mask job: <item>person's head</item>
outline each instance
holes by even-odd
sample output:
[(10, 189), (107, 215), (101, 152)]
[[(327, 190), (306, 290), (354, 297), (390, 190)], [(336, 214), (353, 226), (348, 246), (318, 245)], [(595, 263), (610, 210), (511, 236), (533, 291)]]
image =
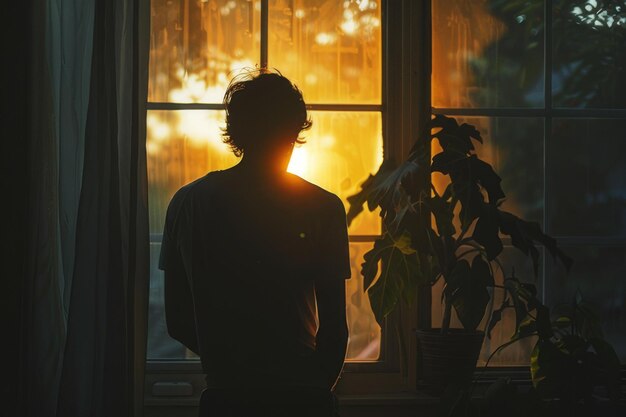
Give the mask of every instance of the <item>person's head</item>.
[(279, 149), (292, 148), (294, 143), (305, 143), (298, 136), (302, 130), (310, 129), (312, 122), (308, 117), (302, 94), (294, 84), (278, 72), (254, 71), (234, 78), (227, 89), (224, 98), (224, 104), (226, 112), (226, 125), (223, 135), (225, 143), (229, 145), (236, 156), (247, 155), (261, 155), (270, 154)]

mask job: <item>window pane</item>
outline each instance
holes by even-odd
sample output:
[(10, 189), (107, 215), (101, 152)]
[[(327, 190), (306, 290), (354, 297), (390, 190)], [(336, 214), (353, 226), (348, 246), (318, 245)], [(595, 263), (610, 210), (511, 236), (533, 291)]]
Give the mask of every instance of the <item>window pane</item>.
[(220, 103), (233, 71), (246, 67), (252, 67), (259, 62), (260, 18), (259, 1), (237, 0), (151, 0), (151, 35), (148, 101), (159, 102), (205, 102)]
[[(382, 162), (382, 126), (381, 114), (377, 112), (311, 112), (313, 126), (311, 130), (303, 133), (307, 143), (294, 149), (289, 170), (307, 180), (338, 195), (344, 202), (345, 207), (348, 208), (347, 197), (355, 193), (360, 189), (360, 185), (370, 173), (375, 173)], [(381, 224), (378, 210), (371, 212), (366, 210), (354, 220), (349, 229), (350, 234), (375, 235), (380, 234)]]
[(352, 273), (351, 279), (346, 282), (347, 308), (347, 316), (349, 331), (350, 334), (347, 355), (347, 360), (360, 361), (373, 361), (378, 359), (380, 354), (381, 338), (381, 330), (374, 317), (368, 297), (363, 288), (363, 278), (360, 272), (363, 261), (363, 255), (372, 248), (373, 243), (350, 243), (350, 256)]
[[(536, 284), (540, 295), (542, 291), (543, 280), (541, 272), (543, 268), (539, 267), (540, 275), (535, 281), (531, 259), (512, 246), (506, 246), (499, 258), (505, 270), (506, 276), (510, 277), (514, 268), (516, 277), (524, 282)], [(503, 314), (501, 322), (491, 331), (491, 338), (485, 338), (478, 362), (478, 366), (483, 366), (494, 351), (501, 345), (509, 341), (515, 332), (515, 316), (512, 309), (506, 309)], [(493, 357), (489, 363), (490, 366), (528, 366), (534, 341), (530, 338), (514, 344), (504, 349)], [(433, 288), (432, 297), (432, 327), (441, 328), (443, 314), (443, 305), (440, 301), (442, 295), (443, 281), (439, 280)], [(486, 327), (490, 319), (492, 311), (501, 305), (504, 295), (499, 288), (492, 292), (493, 304), (488, 306), (484, 317), (477, 329), (486, 331)], [(497, 285), (502, 285), (504, 275), (502, 270), (495, 265), (495, 281)], [(456, 328), (463, 328), (453, 308), (452, 314), (451, 327)], [(542, 263), (544, 251), (540, 248), (542, 257)]]
[[(227, 168), (236, 164), (237, 160), (222, 141), (220, 128), (224, 126), (223, 111), (183, 110), (179, 111), (149, 111), (147, 120), (148, 130), (147, 142), (151, 233), (161, 233), (167, 205), (175, 192), (182, 186), (214, 170)], [(346, 198), (358, 190), (361, 182), (371, 173), (376, 171), (382, 160), (381, 115), (375, 112), (312, 112), (313, 128), (302, 135), (308, 140), (306, 144), (296, 147), (290, 165), (290, 171), (340, 196), (347, 208)], [(380, 233), (380, 218), (377, 212), (366, 211), (353, 222), (350, 228), (350, 234), (376, 235)]]
[(497, 174), (502, 178), (501, 186), (506, 195), (506, 199), (501, 208), (525, 219), (543, 223), (544, 173), (543, 161), (544, 135), (544, 124), (541, 118), (466, 117), (465, 117), (455, 117), (459, 124), (466, 123), (473, 125), (479, 130), (484, 140), (484, 144), (474, 142), (478, 156), (488, 163), (492, 165)]
[(626, 246), (563, 246), (563, 250), (575, 260), (570, 272), (567, 275), (562, 266), (547, 261), (549, 280), (546, 281), (546, 296), (550, 306), (557, 306), (564, 303), (570, 305), (579, 289), (584, 300), (591, 303), (600, 317), (605, 338), (611, 342), (616, 350), (622, 362), (626, 361), (626, 279)]
[(224, 126), (224, 111), (183, 110), (179, 111), (149, 111), (147, 118), (147, 158), (149, 189), (150, 233), (162, 234), (166, 210), (172, 196), (179, 188), (211, 171), (227, 168), (236, 164), (238, 160), (222, 141), (220, 128)]
[(586, 119), (556, 119), (553, 123), (553, 136), (547, 144), (548, 159), (547, 170), (547, 216), (550, 234), (564, 236), (626, 236), (626, 165), (625, 161), (626, 141), (624, 134), (626, 130), (626, 120)]
[[(544, 204), (544, 163), (543, 118), (508, 118), (486, 117), (467, 117), (455, 116), (459, 124), (466, 123), (473, 125), (479, 130), (484, 140), (483, 144), (474, 142), (477, 155), (492, 166), (496, 172), (502, 179), (501, 186), (507, 197), (500, 207), (504, 210), (510, 212), (526, 220), (533, 221), (543, 224)], [(432, 180), (440, 194), (449, 183), (448, 178), (439, 173), (432, 173)], [(434, 140), (432, 148), (433, 155), (441, 151), (438, 142)], [(457, 216), (453, 221), (457, 231), (461, 229), (460, 223)]]
[(380, 0), (341, 1), (329, 0), (270, 0), (268, 60), (270, 67), (275, 67), (299, 86), (305, 93), (305, 100), (310, 103), (359, 103), (376, 104), (381, 102), (381, 43), (380, 20)]
[(433, 102), (434, 107), (461, 108), (488, 107), (542, 107), (544, 94), (543, 47), (543, 0), (505, 1), (470, 0), (432, 0), (432, 11), (433, 60), (432, 64)]
[(553, 8), (553, 49), (552, 90), (555, 106), (581, 108), (626, 108), (626, 55), (624, 51), (626, 44), (626, 3), (618, 1), (555, 0)]

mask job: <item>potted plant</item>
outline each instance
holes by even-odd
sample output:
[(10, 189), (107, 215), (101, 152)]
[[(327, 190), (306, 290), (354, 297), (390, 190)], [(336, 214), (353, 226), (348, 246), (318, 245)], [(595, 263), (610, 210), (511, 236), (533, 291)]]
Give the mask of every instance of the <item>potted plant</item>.
[(528, 395), (522, 399), (525, 404), (548, 415), (593, 415), (599, 412), (603, 415), (623, 415), (624, 405), (620, 406), (620, 361), (612, 345), (604, 338), (599, 318), (590, 304), (585, 301), (580, 291), (576, 292), (572, 302), (555, 306), (551, 309), (546, 306), (536, 297), (537, 293), (534, 284), (522, 282), (513, 275), (505, 278), (503, 288), (506, 294), (500, 307), (493, 311), (487, 330), (488, 336), (491, 329), (501, 320), (503, 310), (514, 309), (517, 324), (510, 341), (500, 346), (491, 354), (490, 359), (503, 349), (523, 339), (534, 337), (535, 341), (530, 360), (532, 389)]
[[(490, 300), (489, 288), (494, 286), (494, 267), (503, 248), (503, 236), (510, 238), (510, 243), (532, 259), (537, 274), (539, 262), (539, 251), (535, 245), (540, 244), (569, 268), (571, 260), (557, 248), (556, 241), (543, 233), (537, 222), (528, 222), (500, 208), (505, 196), (500, 184), (501, 179), (489, 164), (479, 158), (475, 151), (474, 142), (482, 143), (481, 135), (474, 126), (459, 123), (454, 119), (439, 114), (432, 118), (429, 138), (418, 140), (405, 161), (398, 165), (391, 158), (384, 161), (376, 174), (369, 176), (358, 193), (349, 198), (348, 222), (352, 221), (363, 209), (365, 203), (370, 210), (380, 208), (384, 232), (364, 258), (361, 272), (376, 320), (382, 325), (386, 316), (403, 300), (409, 304), (418, 286), (432, 285), (439, 280), (444, 280), (443, 295), (444, 313), (440, 329), (418, 329), (418, 339), (421, 350), (423, 380), (440, 393), (448, 382), (470, 380), (481, 348), (484, 332), (477, 330)], [(454, 329), (450, 326), (453, 308), (463, 328)], [(440, 173), (447, 183), (437, 188), (432, 173)], [(431, 156), (431, 144), (436, 139), (441, 150)]]

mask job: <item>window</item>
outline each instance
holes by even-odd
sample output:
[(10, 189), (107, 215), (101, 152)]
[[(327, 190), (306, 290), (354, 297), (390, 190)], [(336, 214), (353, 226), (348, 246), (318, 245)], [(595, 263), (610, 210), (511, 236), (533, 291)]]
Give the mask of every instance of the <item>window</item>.
[[(341, 2), (320, 0), (152, 0), (147, 136), (151, 246), (151, 274), (148, 349), (148, 359), (193, 359), (193, 355), (166, 334), (163, 306), (163, 277), (157, 266), (166, 208), (173, 194), (178, 188), (210, 171), (227, 168), (238, 162), (222, 141), (220, 128), (224, 126), (222, 97), (230, 79), (242, 69), (260, 65), (278, 69), (298, 85), (303, 92), (314, 124), (310, 131), (304, 133), (308, 143), (295, 149), (290, 165), (290, 171), (337, 194), (343, 199), (356, 192), (361, 181), (382, 163), (382, 54), (380, 1), (365, 0)], [(381, 330), (374, 318), (360, 278), (361, 259), (381, 230), (378, 213), (370, 213), (359, 218), (349, 229), (353, 279), (347, 281), (348, 322), (351, 334), (348, 349), (348, 361), (376, 362), (381, 357)]]
[[(626, 209), (626, 99), (626, 56), (621, 52), (626, 44), (626, 3), (597, 0), (515, 0), (506, 2), (493, 0), (433, 0), (432, 5), (433, 65), (432, 77), (433, 87), (432, 102), (436, 112), (453, 116), (477, 126), (486, 139), (479, 151), (503, 177), (503, 188), (508, 195), (505, 207), (510, 211), (540, 223), (575, 261), (569, 276), (549, 258), (543, 260), (538, 286), (546, 303), (552, 305), (571, 302), (577, 289), (598, 308), (604, 324), (605, 335), (614, 345), (622, 361), (626, 360)], [(492, 364), (500, 366), (528, 365), (530, 344), (511, 346), (492, 359)], [(484, 344), (481, 360), (485, 360), (495, 348), (510, 337), (514, 323), (512, 315), (505, 318), (490, 341)], [(508, 246), (503, 254), (505, 262), (516, 266), (516, 276), (532, 280), (533, 275), (530, 263)], [(433, 301), (433, 325), (438, 324), (441, 316), (440, 305)]]
[[(432, 0), (432, 95), (433, 110), (476, 125), (486, 139), (479, 152), (502, 175), (508, 210), (540, 223), (576, 261), (568, 277), (552, 260), (543, 258), (537, 283), (546, 304), (569, 302), (577, 288), (600, 309), (607, 338), (615, 345), (622, 360), (626, 360), (626, 160), (623, 156), (626, 150), (626, 54), (620, 53), (626, 43), (626, 5), (612, 0)], [(237, 161), (221, 142), (222, 96), (233, 71), (260, 63), (277, 68), (299, 85), (310, 108), (315, 127), (305, 135), (309, 142), (295, 151), (290, 169), (344, 198), (354, 192), (363, 178), (378, 167), (384, 152), (399, 159), (408, 152), (424, 119), (430, 93), (431, 79), (421, 58), (430, 55), (424, 2), (372, 0), (152, 0), (152, 17), (147, 151), (149, 166), (152, 268), (148, 357), (153, 360), (189, 358), (185, 349), (167, 336), (162, 307), (162, 277), (156, 267), (165, 210), (172, 195), (179, 187), (211, 170), (233, 166)], [(359, 279), (360, 259), (380, 230), (377, 214), (360, 217), (350, 230), (353, 279), (348, 283), (351, 334), (349, 358), (357, 362), (383, 360), (395, 350), (385, 349), (388, 333), (375, 324)], [(402, 316), (408, 330), (427, 323), (440, 324), (439, 288), (433, 288), (431, 312), (419, 308)], [(494, 366), (527, 365), (530, 344), (510, 346), (491, 361)], [(530, 262), (509, 245), (503, 253), (505, 265), (515, 265), (517, 276), (533, 280)], [(507, 316), (483, 348), (482, 361), (511, 334), (513, 316)], [(392, 390), (391, 379), (376, 373), (371, 380), (381, 390)], [(351, 363), (351, 369), (374, 369), (376, 363)], [(174, 370), (192, 370), (191, 363), (176, 362)], [(409, 353), (409, 373), (414, 372), (415, 357)]]

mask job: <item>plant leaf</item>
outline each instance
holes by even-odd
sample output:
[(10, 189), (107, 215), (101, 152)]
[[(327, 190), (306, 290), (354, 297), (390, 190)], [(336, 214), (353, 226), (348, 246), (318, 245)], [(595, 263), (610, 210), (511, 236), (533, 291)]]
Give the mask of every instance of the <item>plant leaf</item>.
[(486, 287), (493, 284), (493, 278), (486, 262), (479, 255), (474, 258), (470, 269), (468, 262), (464, 260), (458, 261), (451, 274), (451, 279), (447, 283), (453, 287), (449, 289), (451, 296), (450, 301), (454, 307), (458, 317), (465, 329), (475, 330), (484, 316), (490, 297)]
[(458, 199), (461, 206), (459, 214), (462, 229), (467, 229), (471, 225), (473, 221), (481, 215), (485, 204), (483, 194), (480, 192), (480, 188), (476, 183), (472, 183), (464, 179), (454, 177), (452, 180), (452, 187), (454, 198)]
[(478, 243), (485, 249), (489, 261), (493, 260), (503, 251), (503, 245), (499, 235), (499, 227), (497, 215), (497, 207), (488, 204), (476, 223), (472, 237)]
[(484, 287), (480, 288), (473, 288), (473, 286), (469, 286), (459, 289), (452, 297), (452, 303), (459, 319), (466, 330), (475, 330), (480, 323), (484, 315), (489, 299), (489, 293)]
[(489, 267), (489, 265), (480, 255), (476, 255), (472, 261), (471, 274), (471, 280), (474, 281), (477, 286), (485, 287), (492, 287), (495, 285), (494, 278)]
[(525, 254), (531, 256), (533, 263), (535, 277), (538, 277), (539, 257), (539, 252), (535, 246), (535, 242), (542, 244), (550, 253), (555, 259), (559, 259), (568, 271), (571, 267), (573, 261), (557, 247), (557, 244), (555, 239), (543, 233), (538, 223), (526, 221), (508, 212), (498, 210), (500, 229), (502, 233), (510, 236), (512, 245), (519, 249)]
[(394, 215), (388, 215), (385, 219), (385, 224), (389, 232), (393, 234), (402, 233), (402, 228), (408, 224), (414, 223), (418, 222), (418, 214), (414, 209), (409, 195), (408, 195), (401, 186), (393, 195), (393, 203)]
[(537, 322), (529, 314), (520, 324), (517, 329), (517, 331), (513, 338), (517, 339), (523, 338), (537, 333)]
[(461, 259), (456, 262), (449, 275), (446, 279), (446, 284), (449, 288), (449, 292), (453, 292), (460, 288), (466, 285), (470, 278), (471, 270), (469, 262), (465, 259)]
[(396, 168), (395, 160), (391, 159), (385, 159), (374, 176), (370, 174), (366, 180), (361, 184), (361, 188), (358, 193), (348, 197), (347, 200), (350, 205), (347, 215), (348, 226), (363, 210), (364, 205), (375, 191), (387, 178)]
[(482, 138), (474, 126), (467, 124), (458, 125), (457, 120), (441, 115), (437, 115), (431, 122), (432, 128), (442, 128), (431, 136), (438, 139), (443, 150), (452, 150), (467, 154), (474, 149), (472, 138), (482, 143)]
[(393, 209), (394, 195), (401, 190), (402, 182), (408, 176), (416, 175), (418, 171), (418, 164), (413, 161), (406, 161), (392, 171), (388, 173), (388, 175), (379, 182), (375, 183), (367, 199), (368, 207), (372, 210), (377, 207), (381, 207), (381, 210), (388, 211)]
[(393, 274), (385, 274), (378, 279), (378, 281), (367, 290), (373, 312), (377, 322), (382, 328), (384, 325), (384, 319), (395, 307), (401, 297), (402, 289), (402, 282)]
[(412, 302), (413, 295), (419, 285), (427, 282), (428, 278), (423, 275), (417, 253), (411, 246), (410, 235), (406, 234), (399, 239), (394, 241), (390, 234), (386, 233), (383, 238), (376, 240), (373, 249), (364, 254), (364, 262), (362, 266), (362, 274), (364, 278), (364, 287), (368, 294), (376, 320), (382, 326), (384, 322), (384, 318), (394, 309), (401, 297), (408, 303)]
[(491, 332), (502, 318), (502, 314), (506, 309), (511, 307), (509, 298), (506, 298), (502, 303), (499, 308), (493, 311), (487, 329), (487, 334), (488, 338), (491, 338)]
[(470, 172), (475, 177), (478, 182), (487, 192), (490, 203), (495, 205), (506, 197), (501, 187), (501, 178), (496, 174), (491, 165), (479, 159), (476, 155), (472, 155), (468, 160)]
[(537, 333), (540, 339), (549, 341), (553, 337), (554, 333), (551, 325), (549, 308), (542, 304), (538, 304), (536, 308), (536, 323)]
[(528, 310), (526, 305), (523, 300), (520, 296), (520, 285), (519, 281), (515, 278), (505, 278), (504, 283), (505, 289), (509, 292), (515, 312), (516, 325), (515, 326), (517, 336), (521, 323), (525, 320), (528, 315)]
[(533, 385), (542, 395), (548, 395), (559, 390), (571, 380), (572, 372), (575, 368), (573, 361), (569, 356), (557, 348), (554, 344), (547, 340), (540, 339), (535, 346), (531, 354), (530, 368)]
[[(483, 143), (483, 141), (482, 137), (480, 133), (475, 127), (475, 126), (464, 123), (463, 124), (459, 126), (459, 131), (460, 131), (462, 135), (471, 137), (481, 143)], [(473, 145), (472, 148), (473, 150)]]
[(461, 171), (465, 167), (464, 162), (468, 160), (468, 156), (466, 154), (458, 152), (445, 150), (433, 156), (432, 161), (431, 170), (434, 172), (439, 172), (445, 175), (449, 175), (453, 172), (457, 172)]
[(611, 344), (603, 339), (599, 338), (590, 338), (589, 342), (598, 356), (604, 370), (619, 373), (621, 369), (621, 365), (620, 360)]
[(442, 197), (435, 195), (430, 198), (429, 208), (434, 216), (437, 227), (437, 230), (440, 236), (453, 236), (456, 232), (453, 222), (454, 212), (454, 204), (447, 201)]

